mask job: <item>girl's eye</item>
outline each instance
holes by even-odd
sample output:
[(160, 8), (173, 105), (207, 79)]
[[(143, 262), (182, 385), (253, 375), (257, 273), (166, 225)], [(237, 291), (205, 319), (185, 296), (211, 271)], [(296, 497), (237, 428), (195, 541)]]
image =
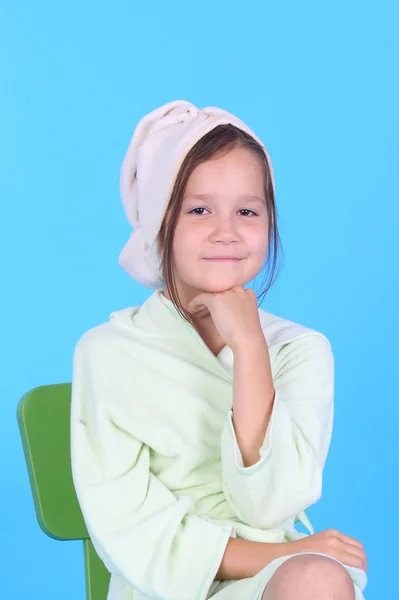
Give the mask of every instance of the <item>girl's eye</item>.
[[(241, 209), (242, 210), (239, 212), (243, 212), (244, 211), (248, 213), (251, 213), (256, 216), (258, 215), (253, 211), (249, 209)], [(246, 216), (248, 215), (243, 215)]]
[[(256, 216), (258, 215), (253, 211), (249, 209), (242, 209), (238, 212), (244, 212), (251, 213)], [(203, 207), (199, 207), (194, 209), (190, 210), (189, 213), (190, 214), (195, 212), (194, 211), (204, 210), (208, 210)], [(194, 213), (196, 214), (201, 217), (203, 213)], [(246, 216), (248, 215), (244, 215), (242, 216)]]
[[(189, 211), (189, 215), (190, 214), (194, 213), (194, 212), (194, 211), (203, 210), (203, 208), (199, 207), (200, 208), (191, 209), (193, 210)], [(198, 215), (200, 213), (195, 213), (196, 214)]]

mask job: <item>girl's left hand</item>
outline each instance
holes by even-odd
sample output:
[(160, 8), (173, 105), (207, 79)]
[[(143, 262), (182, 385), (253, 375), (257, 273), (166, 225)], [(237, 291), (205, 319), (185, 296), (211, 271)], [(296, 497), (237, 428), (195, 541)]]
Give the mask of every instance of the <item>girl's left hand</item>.
[(215, 293), (210, 293), (204, 292), (198, 295), (189, 302), (187, 308), (188, 312), (193, 316), (199, 318), (207, 317), (210, 314), (216, 328), (227, 345), (234, 351), (243, 344), (247, 344), (264, 337), (260, 321), (259, 316), (256, 294), (252, 289), (244, 288), (240, 286), (236, 286), (223, 292)]

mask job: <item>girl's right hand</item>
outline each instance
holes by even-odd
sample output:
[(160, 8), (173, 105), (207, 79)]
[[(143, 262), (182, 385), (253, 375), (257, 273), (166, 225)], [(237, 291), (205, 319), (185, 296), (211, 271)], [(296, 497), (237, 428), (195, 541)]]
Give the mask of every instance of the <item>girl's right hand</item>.
[(330, 529), (314, 534), (302, 539), (291, 542), (293, 553), (312, 552), (319, 552), (330, 556), (340, 561), (346, 565), (359, 568), (367, 573), (368, 567), (366, 554), (362, 543), (334, 529)]

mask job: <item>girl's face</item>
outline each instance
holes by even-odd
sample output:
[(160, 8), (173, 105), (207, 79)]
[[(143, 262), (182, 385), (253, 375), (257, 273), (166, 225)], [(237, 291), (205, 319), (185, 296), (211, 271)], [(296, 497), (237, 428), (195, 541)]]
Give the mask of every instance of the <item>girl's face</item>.
[[(268, 218), (264, 186), (264, 171), (259, 159), (246, 149), (238, 148), (221, 157), (214, 158), (199, 165), (192, 173), (187, 184), (180, 213), (175, 232), (173, 248), (175, 261), (175, 273), (176, 283), (181, 299), (187, 302), (201, 292), (220, 292), (230, 289), (234, 286), (243, 286), (252, 280), (260, 271), (264, 263), (268, 246)], [(212, 260), (212, 258), (232, 257), (236, 260)]]

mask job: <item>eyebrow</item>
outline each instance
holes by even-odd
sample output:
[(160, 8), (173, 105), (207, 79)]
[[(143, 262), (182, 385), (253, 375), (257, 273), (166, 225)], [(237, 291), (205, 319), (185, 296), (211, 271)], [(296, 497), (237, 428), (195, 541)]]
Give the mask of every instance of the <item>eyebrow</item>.
[[(212, 194), (194, 194), (196, 195), (191, 195), (184, 198), (184, 201), (192, 199), (206, 200), (210, 200), (215, 199), (216, 196)], [(250, 195), (242, 194), (237, 197), (243, 200), (257, 202), (263, 204), (261, 205), (265, 204), (265, 199), (261, 197), (252, 195)]]

